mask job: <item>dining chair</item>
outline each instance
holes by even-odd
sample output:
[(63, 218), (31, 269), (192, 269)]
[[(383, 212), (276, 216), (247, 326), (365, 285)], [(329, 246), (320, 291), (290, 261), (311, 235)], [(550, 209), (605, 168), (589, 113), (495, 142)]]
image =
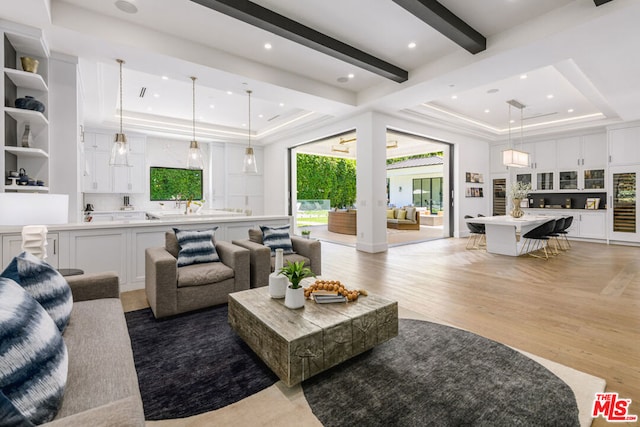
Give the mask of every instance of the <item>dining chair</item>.
[(536, 254), (536, 252), (543, 251), (545, 260), (549, 258), (549, 252), (547, 251), (549, 239), (550, 239), (549, 234), (552, 233), (555, 228), (556, 220), (552, 219), (540, 225), (526, 233), (522, 237), (524, 240), (522, 245), (520, 254), (526, 253), (531, 256), (541, 258), (541, 255)]
[[(471, 223), (467, 222), (467, 226), (469, 230), (470, 234), (469, 238), (467, 242), (466, 249), (480, 249), (480, 247), (486, 245), (486, 233), (484, 224), (475, 223)], [(465, 215), (464, 219), (470, 219), (475, 217), (469, 215)]]

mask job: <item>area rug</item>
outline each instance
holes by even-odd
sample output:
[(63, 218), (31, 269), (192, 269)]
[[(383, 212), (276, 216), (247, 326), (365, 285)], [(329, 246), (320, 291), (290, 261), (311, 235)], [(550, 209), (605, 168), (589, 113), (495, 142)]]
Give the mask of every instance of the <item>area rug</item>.
[(279, 379), (271, 371), (230, 328), (227, 320), (228, 314), (226, 304), (201, 311), (190, 313), (159, 321), (155, 319), (150, 309), (146, 309), (125, 313), (127, 321), (146, 419), (155, 420), (186, 417), (217, 409), (241, 400), (274, 384)]
[(304, 394), (314, 414), (324, 426), (364, 425), (370, 426), (579, 426), (578, 409), (575, 397), (570, 387), (544, 367), (511, 348), (466, 331), (420, 320), (401, 319), (399, 336), (371, 350), (303, 383)]

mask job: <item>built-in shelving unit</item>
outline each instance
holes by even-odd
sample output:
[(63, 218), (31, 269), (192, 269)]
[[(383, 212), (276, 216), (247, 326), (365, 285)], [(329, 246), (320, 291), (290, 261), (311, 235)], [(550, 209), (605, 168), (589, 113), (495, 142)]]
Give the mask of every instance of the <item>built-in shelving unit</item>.
[[(4, 178), (0, 180), (0, 192), (48, 192), (50, 175), (49, 170), (49, 157), (50, 147), (48, 109), (48, 97), (49, 49), (42, 35), (42, 30), (5, 21), (0, 21), (0, 31), (3, 41), (1, 46), (3, 62), (2, 66), (4, 81), (0, 88), (4, 102), (0, 125), (3, 131), (3, 142), (0, 146), (1, 150), (0, 172)], [(45, 105), (44, 113), (15, 107), (15, 99), (31, 96)], [(31, 179), (43, 181), (44, 186), (17, 185), (16, 180), (8, 178), (11, 171), (20, 171), (22, 168)], [(38, 60), (37, 73), (29, 72), (22, 69), (21, 56), (27, 56)], [(28, 148), (22, 145), (22, 139), (27, 124), (29, 125), (31, 136)]]

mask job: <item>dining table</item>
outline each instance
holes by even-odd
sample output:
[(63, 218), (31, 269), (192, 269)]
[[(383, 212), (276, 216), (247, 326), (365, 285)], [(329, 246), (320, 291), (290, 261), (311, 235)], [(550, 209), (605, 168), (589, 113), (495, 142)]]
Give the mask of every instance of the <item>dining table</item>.
[(468, 223), (481, 224), (485, 224), (486, 248), (487, 252), (497, 254), (512, 256), (518, 256), (524, 253), (522, 251), (524, 243), (523, 239), (519, 238), (536, 227), (548, 221), (559, 218), (559, 217), (548, 215), (525, 215), (519, 218), (516, 218), (509, 215), (502, 215), (498, 216), (492, 216), (468, 218), (464, 221)]

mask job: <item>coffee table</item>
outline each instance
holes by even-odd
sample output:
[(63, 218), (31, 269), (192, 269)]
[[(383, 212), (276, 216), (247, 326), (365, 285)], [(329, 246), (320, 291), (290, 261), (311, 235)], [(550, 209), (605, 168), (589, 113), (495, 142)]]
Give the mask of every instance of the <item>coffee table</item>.
[(272, 299), (268, 293), (268, 287), (262, 287), (229, 294), (228, 313), (230, 325), (236, 332), (287, 386), (292, 386), (309, 378), (398, 335), (398, 303), (375, 295), (360, 296), (357, 301), (346, 303), (319, 304), (307, 299), (304, 308), (295, 310), (284, 307), (284, 299)]

